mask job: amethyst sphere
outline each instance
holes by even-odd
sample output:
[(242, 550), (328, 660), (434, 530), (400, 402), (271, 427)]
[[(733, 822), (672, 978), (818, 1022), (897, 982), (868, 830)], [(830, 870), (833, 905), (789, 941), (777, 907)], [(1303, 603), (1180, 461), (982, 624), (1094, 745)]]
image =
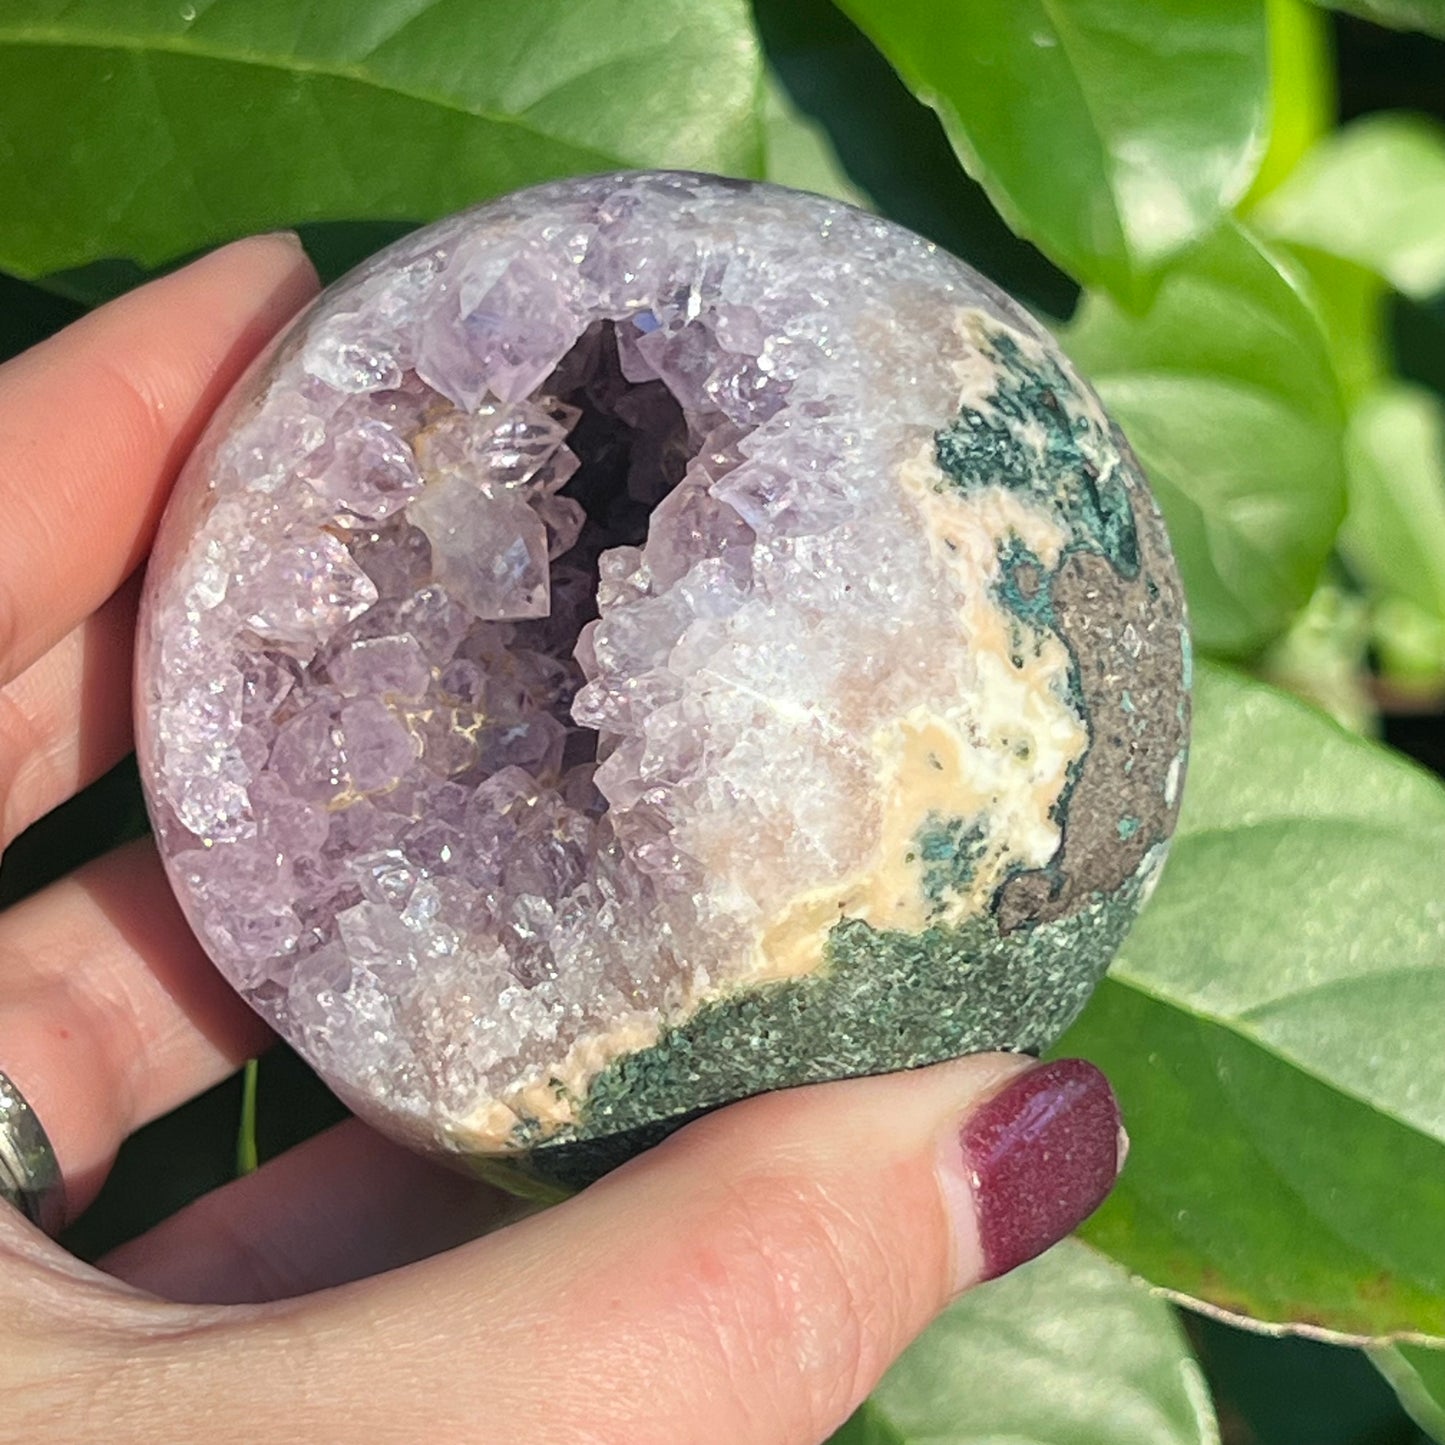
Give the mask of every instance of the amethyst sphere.
[(359, 1113), (399, 1138), (477, 1166), (583, 1180), (700, 1110), (761, 1089), (929, 1062), (976, 1049), (1046, 1047), (1078, 1012), (1159, 872), (1178, 805), (1186, 743), (1188, 650), (1179, 586), (1163, 528), (1127, 446), (1047, 334), (975, 272), (907, 231), (839, 203), (770, 186), (670, 172), (565, 180), (511, 196), (413, 233), (328, 290), (235, 389), (185, 468), (150, 569), (138, 658), (138, 741), (153, 823), (172, 883), (195, 931), (224, 975)]

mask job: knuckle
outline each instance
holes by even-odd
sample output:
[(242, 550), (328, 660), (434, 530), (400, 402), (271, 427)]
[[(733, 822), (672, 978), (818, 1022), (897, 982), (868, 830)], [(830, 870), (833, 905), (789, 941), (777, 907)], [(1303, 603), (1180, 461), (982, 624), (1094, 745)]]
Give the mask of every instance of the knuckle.
[(17, 672), (24, 663), (20, 653), (22, 633), (21, 614), (18, 595), (13, 584), (0, 569), (0, 685), (7, 683)]
[[(28, 703), (23, 692), (11, 687), (0, 692), (0, 846), (7, 844), (32, 822), (48, 801), (56, 796), (62, 782), (44, 721)], [(4, 614), (3, 593), (0, 589), (0, 619)]]
[(898, 1264), (876, 1226), (821, 1181), (768, 1172), (740, 1180), (726, 1191), (704, 1232), (720, 1266), (699, 1275), (720, 1280), (721, 1288), (707, 1290), (702, 1312), (724, 1374), (723, 1387), (747, 1430), (744, 1440), (811, 1439), (826, 1433), (846, 1416), (886, 1368), (900, 1334)]
[(135, 365), (130, 358), (101, 351), (89, 358), (93, 371), (91, 395), (103, 395), (115, 418), (117, 433), (125, 438), (138, 455), (159, 457), (165, 453), (168, 434), (166, 391), (167, 369)]

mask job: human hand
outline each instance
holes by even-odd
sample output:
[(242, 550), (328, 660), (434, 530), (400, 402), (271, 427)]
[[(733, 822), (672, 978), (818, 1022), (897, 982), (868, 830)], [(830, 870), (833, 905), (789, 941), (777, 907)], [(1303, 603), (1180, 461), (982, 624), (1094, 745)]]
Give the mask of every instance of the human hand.
[[(952, 1295), (1039, 1252), (1087, 1216), (1111, 1186), (1121, 1155), (1117, 1109), (1102, 1075), (1078, 1061), (1044, 1066), (998, 1054), (898, 1075), (778, 1093), (717, 1111), (568, 1202), (497, 1228), (515, 1210), (508, 1200), (347, 1122), (191, 1206), (90, 1269), (0, 1204), (0, 1438), (29, 1441), (469, 1441), (516, 1445), (813, 1445), (844, 1420), (899, 1351)], [(293, 237), (242, 241), (109, 305), (0, 370), (0, 844), (90, 781), (130, 749), (129, 683), (138, 568), (174, 476), (210, 412), (248, 361), (315, 289), (315, 277)], [(122, 1139), (213, 1082), (267, 1044), (266, 1029), (210, 968), (183, 922), (149, 843), (106, 856), (0, 916), (0, 1065), (28, 1099), (59, 1157), (72, 1217), (93, 1198)]]

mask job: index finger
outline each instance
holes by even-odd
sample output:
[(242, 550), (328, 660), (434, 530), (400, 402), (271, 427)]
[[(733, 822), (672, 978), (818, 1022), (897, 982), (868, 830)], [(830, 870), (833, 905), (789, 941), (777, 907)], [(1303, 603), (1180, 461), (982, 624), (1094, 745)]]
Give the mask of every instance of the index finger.
[(106, 305), (0, 368), (0, 602), (0, 686), (50, 648), (111, 594), (145, 556), (172, 481), (210, 414), (255, 353), (316, 290), (316, 276), (295, 235), (269, 235), (236, 242)]

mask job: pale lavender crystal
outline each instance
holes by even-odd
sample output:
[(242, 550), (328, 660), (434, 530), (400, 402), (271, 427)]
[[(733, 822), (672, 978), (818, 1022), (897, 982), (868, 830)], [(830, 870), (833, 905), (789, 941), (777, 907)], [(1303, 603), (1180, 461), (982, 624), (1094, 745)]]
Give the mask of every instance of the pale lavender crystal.
[(362, 418), (308, 458), (305, 474), (320, 494), (361, 518), (381, 519), (405, 507), (409, 499), (424, 486), (410, 448), (386, 422)]
[(526, 499), (506, 488), (486, 493), (469, 479), (453, 474), (434, 483), (410, 510), (410, 516), (430, 541), (434, 574), (447, 592), (478, 618), (498, 620), (541, 616), (548, 614), (548, 545), (546, 524)]
[(582, 505), (573, 498), (554, 496), (545, 496), (533, 502), (533, 508), (545, 527), (548, 557), (554, 560), (563, 556), (573, 548), (581, 535), (586, 521), (586, 514)]
[(394, 342), (370, 328), (358, 332), (356, 316), (341, 316), (314, 336), (306, 348), (305, 367), (311, 375), (342, 392), (367, 393), (394, 388), (401, 383), (405, 370)]
[(750, 549), (756, 536), (738, 511), (714, 494), (703, 479), (687, 479), (660, 501), (655, 511), (643, 557), (653, 584), (666, 589), (683, 578), (701, 561), (720, 555), (732, 546)]
[(246, 652), (240, 658), (241, 692), (241, 721), (249, 723), (264, 723), (273, 718), (288, 695), (300, 680), (301, 671), (289, 656), (265, 652)]
[(379, 597), (378, 591), (341, 542), (331, 534), (322, 532), (282, 542), (269, 554), (255, 574), (243, 580), (237, 590), (242, 603), (241, 622), (261, 641), (306, 662), (313, 656), (321, 643), (343, 624), (363, 614)]
[[(533, 405), (523, 402), (506, 410), (491, 433), (485, 462), (490, 480), (509, 486), (521, 486), (532, 482), (563, 447), (567, 436), (581, 415), (579, 409), (563, 405)], [(562, 472), (549, 471), (545, 483), (546, 491), (560, 486), (575, 469), (576, 463), (573, 457), (571, 468)]]
[(400, 600), (408, 597), (430, 580), (432, 573), (431, 545), (425, 533), (402, 516), (376, 528), (360, 527), (348, 534), (347, 544), (356, 563), (366, 574), (382, 598)]
[(329, 829), (328, 815), (322, 807), (297, 795), (280, 775), (264, 769), (255, 773), (249, 786), (250, 804), (257, 818), (258, 837), (263, 845), (279, 858), (293, 860), (309, 856), (325, 844)]
[(433, 670), (420, 644), (409, 634), (370, 638), (361, 638), (349, 643), (326, 663), (327, 678), (342, 694), (350, 696), (366, 695), (418, 699), (424, 696), (432, 680)]
[(140, 656), (139, 743), (161, 849), (188, 915), (220, 968), (353, 1104), (389, 1129), (441, 1149), (485, 1147), (492, 1104), (601, 1066), (595, 1040), (620, 1023), (638, 1039), (755, 965), (764, 933), (792, 905), (861, 872), (884, 824), (875, 747), (899, 718), (956, 705), (979, 665), (948, 619), (971, 604), (898, 477), (957, 411), (965, 308), (1022, 325), (951, 260), (894, 226), (815, 196), (660, 173), (562, 182), (450, 219), (399, 242), (329, 292), (237, 393), (187, 467), (152, 570)]
[[(486, 290), (479, 295), (478, 274), (461, 265), (454, 293), (440, 292), (437, 304), (423, 316), (415, 368), (424, 379), (463, 409), (472, 410), (489, 394), (503, 402), (522, 401), (543, 382), (561, 360), (582, 327), (568, 307), (538, 310), (532, 303), (539, 293), (556, 297), (556, 254), (542, 248), (516, 256)], [(486, 261), (481, 262), (480, 275), (486, 275)]]
[(329, 701), (317, 701), (293, 715), (278, 728), (268, 767), (298, 796), (324, 801), (336, 797), (347, 784), (347, 768), (334, 705)]
[(419, 751), (409, 730), (384, 703), (374, 698), (359, 698), (344, 705), (339, 712), (339, 727), (347, 778), (352, 788), (362, 794), (378, 793), (397, 785), (410, 770)]

